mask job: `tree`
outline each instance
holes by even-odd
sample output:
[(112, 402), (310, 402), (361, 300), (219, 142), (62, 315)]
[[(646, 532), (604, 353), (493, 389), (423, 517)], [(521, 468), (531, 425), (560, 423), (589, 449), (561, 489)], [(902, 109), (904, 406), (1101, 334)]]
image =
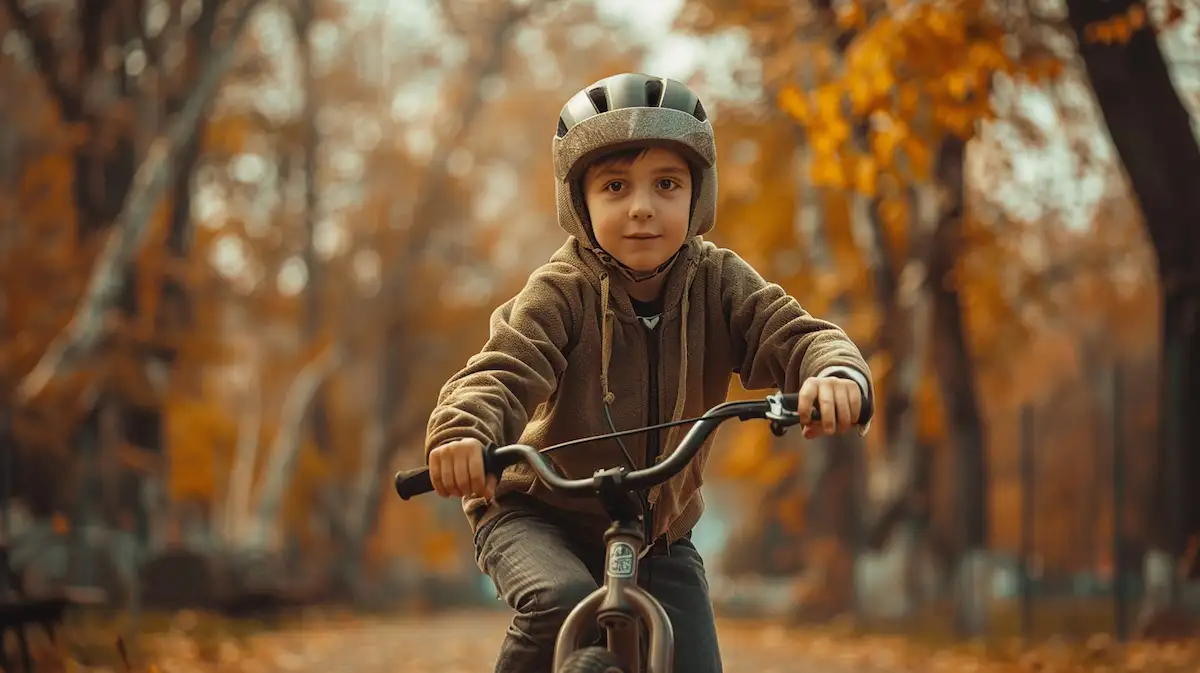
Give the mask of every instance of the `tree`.
[[(876, 374), (882, 426), (894, 455), (894, 477), (873, 522), (875, 540), (887, 539), (892, 523), (908, 518), (910, 505), (921, 500), (913, 491), (921, 463), (914, 415), (910, 412), (929, 342), (931, 309), (925, 287), (938, 284), (955, 257), (952, 233), (962, 218), (962, 139), (988, 111), (987, 82), (994, 72), (1012, 67), (998, 46), (1002, 33), (977, 4), (965, 3), (948, 8), (920, 5), (900, 14), (881, 13), (882, 5), (814, 3), (806, 13), (781, 7), (753, 21), (758, 46), (769, 65), (768, 91), (778, 96), (782, 108), (803, 125), (810, 148), (810, 176), (815, 186), (831, 191), (852, 190), (863, 195), (826, 210), (828, 230), (847, 232), (828, 237), (850, 241), (850, 258), (873, 260), (873, 278), (857, 285), (873, 289), (880, 321), (872, 344), (884, 358)], [(983, 468), (983, 432), (963, 339), (941, 339), (954, 358), (940, 362), (956, 416), (963, 479), (970, 487), (959, 509), (973, 513), (961, 523), (961, 542), (966, 550), (983, 548), (986, 538), (986, 473)], [(957, 306), (952, 289), (942, 290), (942, 332), (953, 338), (963, 332), (959, 320), (946, 310)], [(942, 241), (941, 266), (935, 266), (934, 238)], [(740, 8), (721, 6), (737, 20)], [(960, 54), (960, 58), (946, 58), (947, 51)]]
[[(1026, 291), (1014, 292), (1005, 275), (1024, 276), (1019, 285), (1058, 285), (1059, 281), (1023, 264), (1024, 252), (1004, 242), (1022, 231), (1009, 220), (972, 216), (966, 210), (965, 148), (1007, 103), (996, 82), (1024, 88), (1061, 75), (1066, 57), (1047, 48), (1038, 31), (1044, 21), (1028, 21), (978, 2), (965, 1), (939, 5), (879, 3), (812, 3), (795, 6), (695, 3), (685, 23), (707, 33), (732, 24), (748, 28), (756, 55), (762, 59), (764, 92), (803, 127), (804, 157), (812, 183), (824, 191), (824, 234), (818, 248), (811, 239), (797, 243), (815, 251), (809, 259), (819, 266), (822, 253), (835, 259), (841, 282), (828, 284), (861, 314), (877, 316), (866, 335), (857, 333), (869, 346), (881, 404), (874, 438), (882, 437), (895, 456), (891, 469), (893, 488), (870, 516), (875, 543), (885, 541), (896, 523), (920, 526), (923, 519), (933, 524), (931, 543), (966, 560), (991, 544), (990, 486), (984, 440), (995, 433), (983, 424), (980, 361), (1019, 353), (1030, 301)], [(961, 513), (948, 529), (930, 509), (931, 495), (923, 486), (952, 458), (958, 492), (942, 509)], [(973, 262), (990, 251), (1008, 251), (1003, 274), (994, 265), (972, 274)], [(960, 625), (971, 632), (982, 629), (981, 603), (960, 611)], [(948, 439), (956, 454), (927, 450)], [(983, 338), (991, 330), (1003, 331), (1005, 337)], [(1081, 266), (1072, 262), (1063, 267), (1077, 273)], [(814, 286), (798, 285), (808, 297)]]
[[(56, 443), (75, 445), (83, 457), (78, 463), (77, 523), (120, 518), (134, 522), (145, 541), (145, 501), (140, 481), (120, 480), (114, 461), (139, 452), (136, 446), (158, 454), (162, 444), (163, 376), (176, 352), (183, 303), (168, 277), (176, 270), (160, 262), (161, 247), (148, 251), (143, 245), (170, 215), (163, 201), (176, 171), (186, 183), (195, 158), (194, 138), (223, 74), (234, 60), (234, 48), (258, 2), (205, 4), (200, 14), (186, 20), (170, 10), (156, 26), (130, 6), (84, 3), (71, 14), (54, 8), (31, 9), (9, 0), (4, 8), (57, 115), (55, 130), (69, 141), (54, 153), (69, 190), (63, 197), (76, 247), (72, 260), (90, 271), (85, 285), (70, 296), (76, 310), (56, 310), (53, 318), (56, 334), (29, 369), (19, 368), (15, 413), (28, 417), (44, 407), (40, 393), (67, 380), (67, 387), (51, 391), (50, 397), (81, 413), (38, 421), (62, 422)], [(176, 204), (166, 237), (176, 250), (187, 240), (186, 199)], [(131, 54), (129, 62), (106, 57), (114, 52)], [(19, 424), (14, 424), (18, 443), (23, 443)], [(217, 25), (223, 11), (229, 23)], [(166, 53), (183, 56), (167, 61)]]
[[(543, 234), (555, 230), (549, 156), (523, 140), (539, 133), (543, 119), (532, 111), (557, 108), (576, 81), (549, 87), (533, 76), (548, 64), (514, 48), (518, 33), (559, 35), (558, 26), (596, 20), (585, 6), (560, 13), (544, 11), (550, 4), (498, 2), (473, 15), (457, 3), (446, 3), (448, 16), (427, 35), (410, 34), (412, 52), (389, 56), (385, 21), (358, 28), (320, 3), (311, 30), (336, 31), (338, 48), (314, 54), (322, 138), (314, 167), (320, 197), (315, 218), (303, 222), (312, 185), (297, 168), (306, 152), (305, 111), (300, 107), (271, 119), (252, 92), (289, 84), (286, 70), (272, 60), (263, 65), (264, 77), (230, 81), (223, 105), (213, 112), (211, 141), (196, 189), (225, 206), (202, 223), (206, 238), (193, 254), (200, 259), (236, 249), (243, 261), (218, 269), (233, 289), (220, 299), (241, 324), (221, 337), (248, 347), (225, 363), (250, 385), (221, 402), (244, 428), (211, 498), (210, 513), (226, 523), (227, 544), (279, 550), (298, 539), (326, 553), (334, 591), (351, 592), (365, 588), (368, 549), (392, 549), (393, 530), (379, 528), (380, 513), (398, 507), (384, 495), (396, 460), (412, 460), (438, 387), (482, 339), (489, 302), (518, 286), (519, 274), (558, 245)], [(314, 392), (313, 378), (296, 372), (323, 372), (331, 445), (320, 451), (299, 391)], [(381, 91), (398, 100), (442, 100), (435, 115), (379, 106)], [(294, 334), (314, 311), (312, 278), (320, 278), (318, 339)], [(405, 504), (402, 511), (425, 510), (458, 514), (456, 505), (429, 500)], [(546, 187), (496, 194), (492, 187), (494, 177)], [(465, 63), (443, 62), (447, 39), (468, 48)], [(342, 352), (340, 367), (310, 367), (315, 358), (329, 364), (327, 348)], [(624, 54), (623, 50), (604, 42), (588, 47), (601, 57)], [(579, 62), (593, 78), (596, 58), (561, 63), (569, 74)], [(429, 148), (412, 142), (414, 131), (428, 125)], [(240, 178), (241, 164), (269, 167)], [(436, 66), (433, 82), (412, 75)], [(502, 126), (512, 131), (502, 135), (485, 131)], [(319, 267), (314, 275), (299, 271), (312, 264)]]
[[(1194, 177), (1200, 174), (1200, 151), (1190, 114), (1172, 80), (1171, 73), (1144, 3), (1129, 0), (1098, 4), (1068, 0), (1067, 5), (1069, 23), (1102, 114), (1144, 218), (1145, 226), (1157, 254), (1161, 310), (1161, 412), (1159, 418), (1158, 503), (1159, 520), (1168, 521), (1155, 541), (1157, 547), (1173, 557), (1183, 554), (1189, 537), (1200, 534), (1200, 501), (1188, 486), (1200, 478), (1200, 421), (1194, 411), (1195, 400), (1200, 399), (1200, 330), (1195, 327), (1200, 310), (1200, 280), (1195, 272), (1200, 261), (1200, 237), (1192, 220), (1200, 205)], [(1169, 30), (1184, 17), (1184, 7), (1195, 12), (1195, 6), (1168, 1), (1161, 30)]]

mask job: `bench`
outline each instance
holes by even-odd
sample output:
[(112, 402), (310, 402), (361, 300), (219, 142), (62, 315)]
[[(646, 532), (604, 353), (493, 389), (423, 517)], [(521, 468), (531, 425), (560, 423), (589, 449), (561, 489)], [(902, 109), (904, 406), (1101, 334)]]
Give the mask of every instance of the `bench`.
[(22, 578), (11, 568), (7, 547), (0, 543), (0, 671), (15, 671), (8, 660), (5, 644), (6, 637), (11, 630), (17, 637), (23, 669), (29, 673), (33, 670), (28, 641), (29, 629), (40, 627), (51, 641), (55, 641), (56, 631), (62, 624), (68, 607), (102, 603), (104, 598), (102, 590), (86, 589), (68, 589), (55, 596), (31, 596), (26, 593)]

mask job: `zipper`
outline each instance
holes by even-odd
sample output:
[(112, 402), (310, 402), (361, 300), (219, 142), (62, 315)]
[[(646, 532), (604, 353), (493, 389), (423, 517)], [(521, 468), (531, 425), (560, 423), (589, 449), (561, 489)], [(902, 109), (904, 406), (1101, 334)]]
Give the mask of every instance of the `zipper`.
[[(657, 323), (653, 328), (642, 322), (647, 334), (648, 405), (647, 425), (654, 425), (660, 423), (659, 396), (660, 332), (657, 328), (662, 323), (661, 314)], [(652, 430), (647, 432), (645, 462), (647, 468), (654, 465), (660, 453), (660, 434), (658, 430)], [(644, 511), (646, 512), (645, 531), (648, 546), (653, 543), (652, 535), (654, 530), (654, 511), (649, 499), (649, 493), (645, 491), (642, 495)]]

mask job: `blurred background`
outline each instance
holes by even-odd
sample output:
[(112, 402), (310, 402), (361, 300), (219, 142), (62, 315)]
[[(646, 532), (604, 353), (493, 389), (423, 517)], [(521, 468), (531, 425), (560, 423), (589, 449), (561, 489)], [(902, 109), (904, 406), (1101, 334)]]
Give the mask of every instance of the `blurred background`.
[[(845, 625), (836, 642), (897, 631), (948, 645), (976, 638), (1175, 638), (1194, 633), (1188, 610), (1200, 536), (1200, 353), (1200, 6), (1193, 0), (938, 0), (5, 0), (0, 16), (0, 552), (0, 614), (9, 626), (64, 611), (79, 633), (105, 634), (94, 653), (68, 644), (69, 657), (102, 660), (117, 635), (157, 634), (233, 633), (232, 620), (382, 619), (374, 638), (484, 642), (462, 670), (488, 670), (508, 615), (477, 567), (460, 503), (429, 497), (401, 503), (390, 490), (394, 470), (421, 464), (424, 426), (441, 384), (485, 342), (488, 317), (564, 239), (555, 219), (549, 143), (561, 104), (587, 83), (626, 70), (682, 79), (699, 93), (717, 128), (721, 208), (712, 241), (732, 247), (816, 314), (842, 324), (870, 358), (881, 407), (868, 437), (774, 439), (762, 423), (724, 429), (708, 471), (706, 516), (697, 529), (729, 657), (799, 642), (800, 634)], [(238, 668), (237, 639), (187, 656)], [(737, 623), (791, 629), (767, 646)], [(430, 615), (422, 631), (401, 615)]]

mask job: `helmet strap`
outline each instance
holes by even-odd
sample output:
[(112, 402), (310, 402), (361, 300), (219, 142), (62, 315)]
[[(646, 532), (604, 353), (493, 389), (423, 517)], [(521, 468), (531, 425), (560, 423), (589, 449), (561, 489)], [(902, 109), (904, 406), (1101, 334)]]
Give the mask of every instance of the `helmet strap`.
[(648, 272), (637, 271), (626, 265), (605, 251), (597, 244), (592, 250), (604, 265), (614, 270), (624, 278), (632, 282), (643, 282), (654, 278), (666, 272), (683, 250), (682, 246), (669, 258), (653, 270)]

